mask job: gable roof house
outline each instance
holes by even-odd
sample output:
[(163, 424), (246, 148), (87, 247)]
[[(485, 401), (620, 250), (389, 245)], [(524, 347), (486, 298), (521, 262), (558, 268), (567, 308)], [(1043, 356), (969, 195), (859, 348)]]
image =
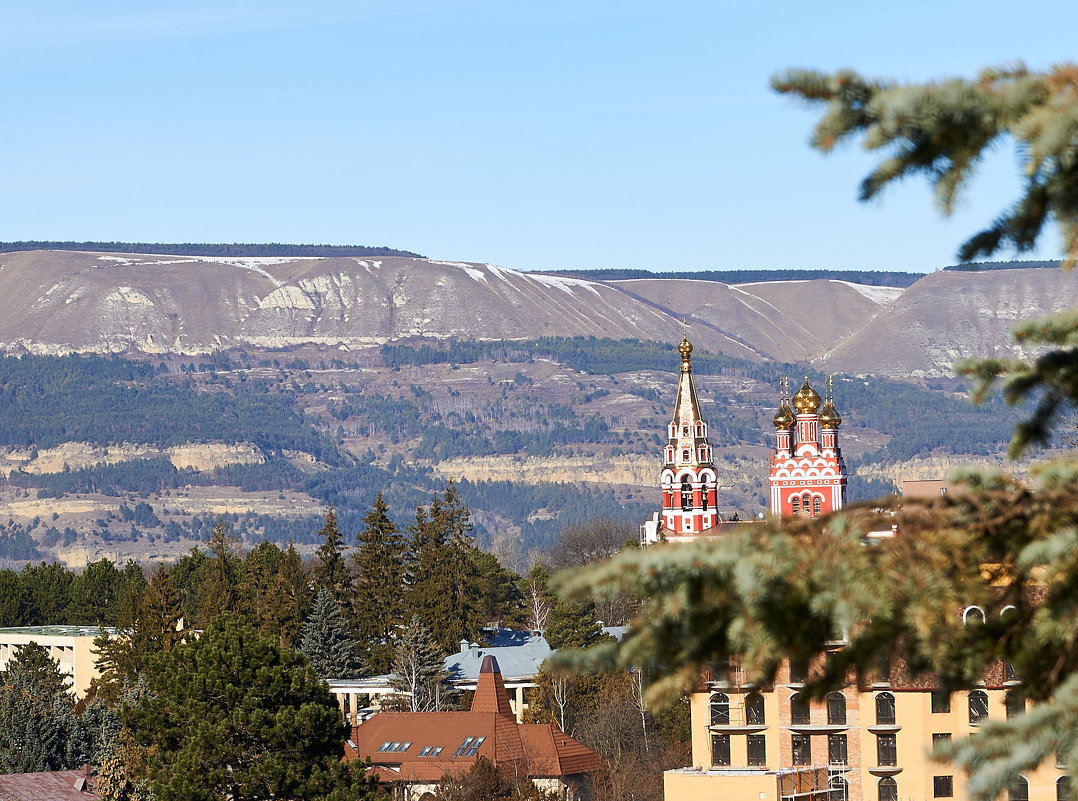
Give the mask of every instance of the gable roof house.
[(527, 777), (543, 790), (556, 792), (561, 798), (576, 799), (586, 796), (587, 775), (601, 768), (603, 762), (595, 752), (550, 724), (520, 724), (516, 720), (496, 657), (488, 654), (483, 660), (470, 712), (381, 712), (353, 728), (345, 758), (359, 759), (369, 757), (383, 784), (394, 785), (402, 801), (417, 801), (433, 791), (445, 775), (463, 775), (483, 756), (511, 777)]

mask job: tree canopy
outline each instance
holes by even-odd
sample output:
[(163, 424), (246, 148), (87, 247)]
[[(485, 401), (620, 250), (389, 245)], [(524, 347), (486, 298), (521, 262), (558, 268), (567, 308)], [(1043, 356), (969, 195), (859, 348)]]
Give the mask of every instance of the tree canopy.
[(342, 762), (345, 722), (328, 689), (304, 657), (227, 614), (215, 617), (199, 639), (177, 646), (154, 659), (148, 672), (149, 693), (126, 713), (126, 722), (141, 745), (148, 747), (147, 772), (158, 800), (189, 799), (353, 798), (373, 796), (373, 785), (356, 770)]

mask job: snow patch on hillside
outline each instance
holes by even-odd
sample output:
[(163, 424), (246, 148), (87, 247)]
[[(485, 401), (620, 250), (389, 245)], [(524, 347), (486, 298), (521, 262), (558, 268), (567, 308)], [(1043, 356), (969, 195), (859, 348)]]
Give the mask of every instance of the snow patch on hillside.
[(579, 279), (537, 274), (526, 274), (526, 277), (543, 285), (559, 289), (572, 295), (575, 288), (581, 288), (589, 291), (598, 296), (599, 293), (595, 285), (590, 282)]
[(906, 289), (902, 287), (896, 287), (878, 286), (857, 284), (839, 280), (833, 280), (833, 282), (845, 285), (853, 289), (866, 298), (880, 305), (889, 305), (895, 301)]

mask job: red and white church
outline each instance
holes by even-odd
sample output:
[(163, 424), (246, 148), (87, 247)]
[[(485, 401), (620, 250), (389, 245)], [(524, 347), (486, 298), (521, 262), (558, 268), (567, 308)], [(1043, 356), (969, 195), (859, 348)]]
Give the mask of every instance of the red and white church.
[[(846, 500), (847, 472), (838, 443), (838, 429), (842, 421), (834, 405), (832, 381), (828, 381), (826, 401), (810, 386), (807, 376), (801, 389), (790, 398), (788, 378), (780, 385), (780, 407), (773, 421), (776, 431), (776, 446), (771, 452), (769, 470), (770, 508), (772, 515), (783, 517), (823, 515), (842, 508)], [(681, 358), (679, 382), (661, 470), (662, 512), (643, 526), (642, 541), (644, 545), (660, 540), (682, 542), (721, 535), (723, 528), (738, 521), (725, 521), (718, 511), (717, 482), (713, 451), (692, 376), (691, 354), (693, 347), (685, 336), (678, 348)]]

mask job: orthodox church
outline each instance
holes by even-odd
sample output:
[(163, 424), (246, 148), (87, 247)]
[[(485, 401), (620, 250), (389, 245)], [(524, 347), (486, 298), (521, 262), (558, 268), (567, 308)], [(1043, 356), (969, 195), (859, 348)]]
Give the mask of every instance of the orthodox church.
[[(790, 398), (788, 378), (780, 384), (780, 407), (772, 422), (776, 429), (776, 446), (771, 452), (769, 470), (770, 510), (773, 516), (783, 517), (824, 515), (842, 508), (846, 500), (847, 471), (838, 444), (838, 430), (842, 421), (834, 405), (832, 381), (828, 380), (825, 400), (810, 386), (807, 375), (801, 389)], [(717, 478), (712, 447), (693, 380), (691, 358), (693, 347), (685, 336), (677, 349), (681, 356), (679, 382), (661, 468), (662, 512), (643, 526), (642, 541), (645, 545), (659, 540), (679, 542), (720, 535), (724, 527), (738, 521), (724, 521), (718, 510)]]

